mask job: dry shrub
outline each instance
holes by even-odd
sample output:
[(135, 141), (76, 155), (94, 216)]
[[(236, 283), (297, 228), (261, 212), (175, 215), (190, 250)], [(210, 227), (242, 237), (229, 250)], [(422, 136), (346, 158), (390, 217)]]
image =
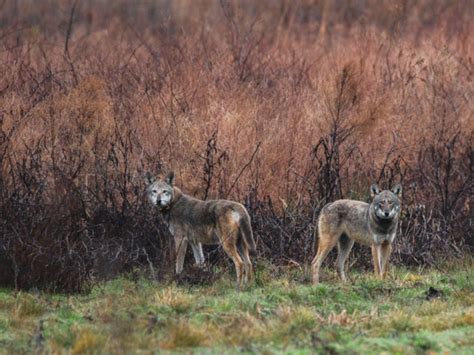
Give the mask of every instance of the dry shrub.
[(162, 306), (168, 307), (174, 311), (179, 314), (185, 314), (191, 311), (193, 307), (193, 297), (189, 294), (180, 292), (177, 287), (168, 287), (163, 290), (155, 294), (155, 301), (157, 305)]
[[(86, 289), (96, 280), (144, 268), (157, 280), (172, 270), (173, 246), (163, 224), (143, 202), (143, 172), (174, 169), (179, 183), (187, 193), (203, 198), (230, 198), (243, 202), (251, 213), (260, 255), (276, 263), (306, 263), (315, 255), (314, 223), (323, 205), (340, 197), (367, 200), (369, 183), (378, 182), (384, 187), (402, 182), (404, 210), (394, 255), (396, 263), (433, 264), (440, 258), (460, 257), (473, 249), (470, 195), (472, 191), (472, 40), (471, 1), (375, 1), (338, 3), (329, 1), (201, 1), (111, 2), (92, 1), (72, 3), (65, 1), (13, 1), (0, 4), (0, 167), (0, 250), (1, 284), (23, 288), (36, 287), (73, 291)], [(368, 266), (367, 249), (356, 247), (354, 254), (359, 265)], [(217, 249), (208, 248), (212, 262)]]
[(189, 348), (209, 346), (211, 340), (210, 338), (212, 333), (209, 332), (209, 330), (202, 326), (194, 326), (190, 324), (186, 321), (178, 321), (177, 323), (169, 327), (169, 333), (166, 339), (160, 344), (160, 348), (172, 350), (182, 348)]
[(98, 332), (88, 328), (78, 330), (77, 336), (76, 334), (76, 339), (71, 350), (72, 354), (99, 353), (105, 344), (106, 340), (105, 337), (97, 333)]

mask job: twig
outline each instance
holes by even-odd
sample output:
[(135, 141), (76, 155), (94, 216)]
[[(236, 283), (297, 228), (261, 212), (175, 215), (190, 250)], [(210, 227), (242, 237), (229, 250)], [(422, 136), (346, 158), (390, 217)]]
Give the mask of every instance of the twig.
[(225, 196), (226, 197), (229, 195), (232, 190), (243, 173), (248, 166), (252, 163), (254, 158), (260, 147), (262, 142), (259, 142), (256, 147), (250, 159), (243, 167), (235, 179), (233, 183), (226, 193)]
[(69, 50), (69, 41), (72, 33), (72, 29), (74, 17), (76, 6), (79, 0), (74, 0), (70, 13), (66, 35), (65, 42), (64, 51), (64, 55), (67, 61), (71, 68), (71, 69), (75, 82), (76, 86), (78, 83), (78, 79), (73, 62), (72, 62)]

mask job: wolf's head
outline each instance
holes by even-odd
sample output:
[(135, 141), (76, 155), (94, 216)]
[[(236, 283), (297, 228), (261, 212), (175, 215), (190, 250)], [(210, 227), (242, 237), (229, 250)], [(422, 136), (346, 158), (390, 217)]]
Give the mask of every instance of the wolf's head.
[(375, 183), (371, 187), (371, 195), (373, 199), (372, 205), (376, 216), (380, 219), (385, 220), (390, 220), (394, 218), (399, 214), (401, 205), (400, 201), (402, 189), (401, 185), (399, 183), (390, 190), (385, 190), (381, 191), (379, 187)]
[(145, 181), (147, 185), (146, 190), (146, 195), (149, 201), (152, 205), (157, 207), (163, 210), (169, 208), (174, 198), (174, 191), (173, 187), (174, 181), (174, 173), (170, 172), (164, 180), (157, 180), (151, 173), (147, 172), (146, 174)]

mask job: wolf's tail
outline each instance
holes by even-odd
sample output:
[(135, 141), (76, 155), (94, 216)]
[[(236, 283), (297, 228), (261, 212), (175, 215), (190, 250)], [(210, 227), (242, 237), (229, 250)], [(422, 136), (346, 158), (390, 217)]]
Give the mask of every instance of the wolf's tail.
[(249, 251), (250, 255), (255, 256), (256, 254), (256, 244), (254, 238), (250, 220), (248, 213), (245, 213), (245, 217), (241, 219), (240, 224), (240, 233), (242, 238), (242, 242), (246, 244)]

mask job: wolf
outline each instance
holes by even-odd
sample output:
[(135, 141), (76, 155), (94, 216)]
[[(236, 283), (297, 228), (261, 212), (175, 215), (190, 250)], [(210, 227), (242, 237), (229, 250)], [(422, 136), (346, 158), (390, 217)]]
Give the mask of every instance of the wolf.
[(255, 254), (256, 246), (251, 225), (250, 217), (246, 209), (242, 204), (228, 200), (211, 200), (205, 201), (194, 198), (182, 192), (178, 187), (174, 186), (174, 173), (170, 172), (165, 179), (157, 180), (149, 171), (146, 175), (146, 195), (150, 203), (162, 212), (167, 222), (169, 231), (174, 237), (176, 252), (176, 274), (182, 273), (188, 242), (191, 246), (197, 266), (202, 266), (205, 260), (201, 244), (220, 244), (235, 265), (237, 280), (237, 290), (241, 287), (242, 283), (247, 284), (253, 280), (253, 269), (249, 254)]
[(375, 274), (381, 278), (385, 277), (392, 248), (392, 244), (395, 238), (401, 209), (401, 199), (402, 187), (399, 183), (390, 190), (381, 190), (375, 183), (370, 187), (372, 200), (370, 204), (364, 202), (344, 199), (335, 201), (324, 206), (319, 217), (318, 225), (319, 235), (318, 251), (312, 262), (312, 278), (313, 284), (319, 283), (319, 273), (321, 265), (328, 254), (337, 243), (338, 255), (336, 263), (337, 272), (342, 281), (346, 282), (346, 276), (344, 270), (345, 261), (351, 250), (355, 241), (372, 247), (372, 255)]

